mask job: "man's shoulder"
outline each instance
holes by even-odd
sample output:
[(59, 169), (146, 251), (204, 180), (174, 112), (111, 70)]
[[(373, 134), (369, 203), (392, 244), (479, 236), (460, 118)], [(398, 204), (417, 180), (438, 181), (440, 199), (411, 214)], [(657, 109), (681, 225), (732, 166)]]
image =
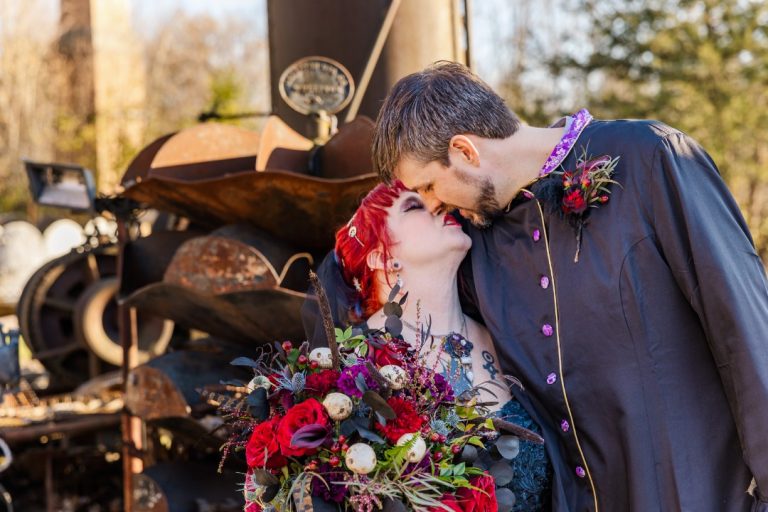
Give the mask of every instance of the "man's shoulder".
[(626, 119), (604, 120), (595, 119), (585, 128), (584, 133), (588, 138), (604, 139), (621, 143), (629, 142), (647, 147), (654, 147), (662, 140), (674, 135), (678, 135), (682, 132), (660, 121), (654, 120)]

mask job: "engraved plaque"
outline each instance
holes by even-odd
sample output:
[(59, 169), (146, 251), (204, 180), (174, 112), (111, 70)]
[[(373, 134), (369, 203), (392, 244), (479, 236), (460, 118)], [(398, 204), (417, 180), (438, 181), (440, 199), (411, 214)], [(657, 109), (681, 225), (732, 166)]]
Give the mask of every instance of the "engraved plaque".
[(315, 114), (322, 112), (333, 114), (343, 109), (350, 101), (354, 92), (354, 83), (349, 71), (340, 63), (332, 59), (318, 56), (302, 58), (290, 65), (281, 75), (278, 86), (282, 98), (290, 107), (302, 114)]

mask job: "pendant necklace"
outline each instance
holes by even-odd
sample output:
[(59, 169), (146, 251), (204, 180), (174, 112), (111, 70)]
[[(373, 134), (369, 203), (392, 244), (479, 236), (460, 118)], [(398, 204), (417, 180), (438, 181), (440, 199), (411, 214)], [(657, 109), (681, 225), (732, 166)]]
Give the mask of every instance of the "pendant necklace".
[[(450, 375), (455, 377), (454, 382), (455, 392), (459, 395), (474, 386), (474, 374), (472, 362), (471, 352), (474, 346), (473, 343), (466, 338), (467, 331), (466, 316), (462, 315), (462, 325), (460, 333), (452, 332), (443, 335), (429, 334), (432, 339), (440, 339), (444, 350), (451, 358)], [(416, 333), (420, 333), (420, 329), (401, 318), (402, 324)]]

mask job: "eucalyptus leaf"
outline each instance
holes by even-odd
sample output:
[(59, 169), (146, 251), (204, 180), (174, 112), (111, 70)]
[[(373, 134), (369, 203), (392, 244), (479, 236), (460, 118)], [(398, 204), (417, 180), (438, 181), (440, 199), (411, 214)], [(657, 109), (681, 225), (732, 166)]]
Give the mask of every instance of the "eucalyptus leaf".
[(383, 306), (383, 311), (386, 316), (394, 316), (401, 317), (403, 313), (402, 307), (398, 303), (394, 302), (388, 302)]
[(514, 493), (510, 489), (506, 488), (496, 488), (496, 499), (498, 506), (498, 510), (510, 511), (514, 509), (514, 506), (516, 502), (516, 497)]
[(388, 297), (387, 303), (388, 302), (394, 302), (395, 299), (400, 290), (400, 286), (396, 283), (395, 285), (392, 289)]
[(469, 445), (465, 445), (459, 457), (459, 461), (468, 464), (474, 464), (478, 457), (478, 451), (476, 447)]
[(407, 512), (407, 509), (405, 505), (401, 500), (393, 498), (386, 498), (383, 503), (384, 507), (383, 508), (383, 512)]
[(269, 416), (269, 405), (267, 397), (267, 390), (260, 387), (249, 393), (246, 399), (246, 403), (249, 409), (249, 413), (256, 419), (260, 421), (265, 421)]
[(360, 436), (365, 439), (372, 442), (383, 444), (385, 444), (385, 440), (377, 434), (366, 428), (360, 427), (358, 426), (357, 430)]
[(244, 366), (254, 368), (259, 368), (259, 364), (251, 358), (241, 356), (236, 358), (230, 362), (230, 365), (237, 366)]
[(506, 485), (512, 481), (514, 477), (514, 471), (509, 461), (499, 461), (489, 468), (489, 472), (494, 478), (497, 486), (502, 487)]
[(340, 426), (340, 433), (345, 436), (348, 437), (357, 429), (357, 425), (355, 423), (352, 419), (347, 419), (342, 422)]
[(257, 484), (266, 487), (273, 485), (279, 484), (279, 479), (268, 471), (263, 469), (257, 468), (252, 469), (253, 481)]
[(500, 454), (507, 460), (511, 460), (517, 457), (520, 451), (520, 441), (518, 437), (514, 436), (505, 435), (498, 438), (495, 445)]
[(403, 325), (401, 320), (395, 316), (388, 316), (385, 321), (385, 327), (388, 332), (394, 336), (399, 336), (402, 332)]

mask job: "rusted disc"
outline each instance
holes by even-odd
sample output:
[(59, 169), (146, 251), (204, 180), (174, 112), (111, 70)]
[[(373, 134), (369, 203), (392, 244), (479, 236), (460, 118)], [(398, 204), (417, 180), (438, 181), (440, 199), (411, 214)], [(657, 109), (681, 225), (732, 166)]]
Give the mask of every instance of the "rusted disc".
[[(103, 361), (119, 367), (123, 360), (123, 351), (119, 338), (119, 331), (117, 321), (117, 305), (115, 301), (119, 286), (118, 277), (107, 277), (90, 284), (78, 299), (75, 308), (75, 327), (77, 337), (83, 340), (88, 348)], [(138, 336), (139, 342), (138, 363), (143, 364), (151, 358), (164, 353), (172, 336), (174, 325), (172, 321), (144, 314), (138, 323)]]

